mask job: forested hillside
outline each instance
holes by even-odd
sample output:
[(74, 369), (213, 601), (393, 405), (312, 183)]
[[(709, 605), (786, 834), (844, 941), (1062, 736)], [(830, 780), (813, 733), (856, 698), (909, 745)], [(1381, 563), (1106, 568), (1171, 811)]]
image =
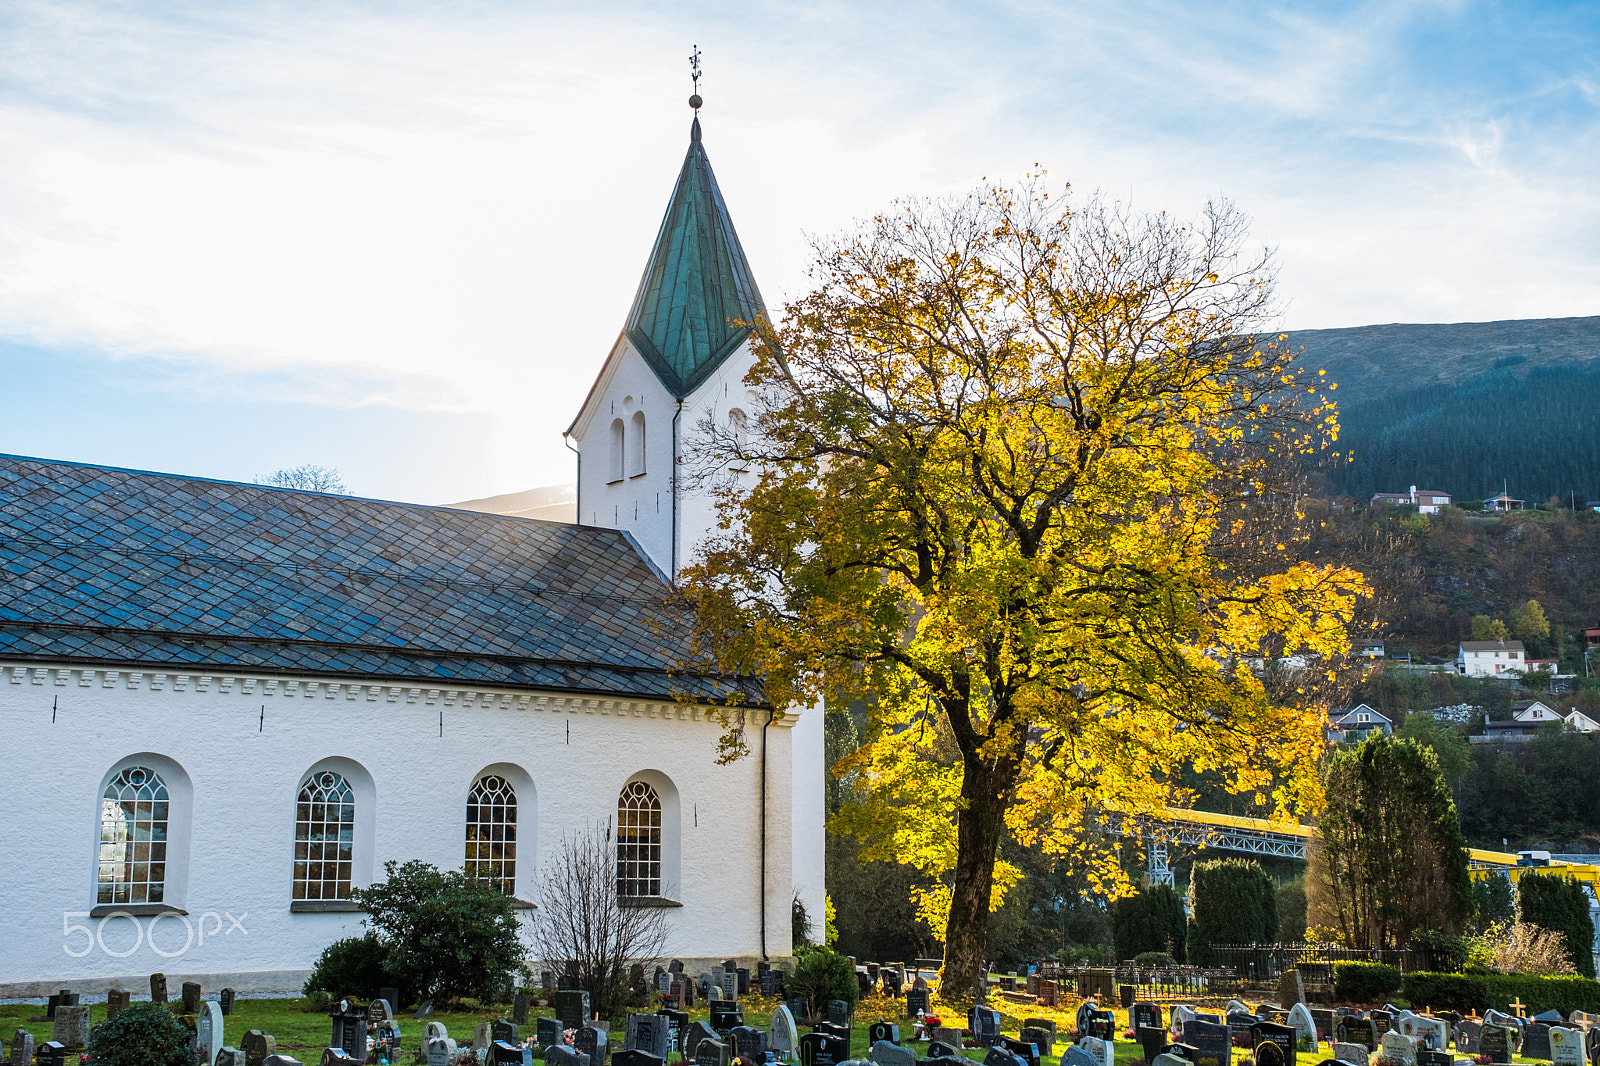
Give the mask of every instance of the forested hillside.
[(1330, 494), (1345, 493), (1364, 499), (1379, 491), (1397, 492), (1412, 486), (1449, 492), (1459, 500), (1481, 500), (1506, 488), (1512, 496), (1537, 504), (1556, 496), (1568, 502), (1600, 497), (1600, 317), (1479, 323), (1391, 325), (1293, 333), (1289, 342), (1304, 349), (1301, 364), (1335, 382), (1342, 434), (1337, 449), (1355, 460), (1328, 464), (1324, 486)]

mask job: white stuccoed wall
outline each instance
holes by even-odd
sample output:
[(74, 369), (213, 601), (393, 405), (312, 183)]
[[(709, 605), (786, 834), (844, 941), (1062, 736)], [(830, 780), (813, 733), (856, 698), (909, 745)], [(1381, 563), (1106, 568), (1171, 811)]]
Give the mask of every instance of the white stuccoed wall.
[[(579, 453), (579, 522), (629, 530), (663, 573), (672, 574), (672, 422), (678, 404), (624, 335), (618, 340), (571, 435)], [(825, 754), (821, 707), (789, 719), (794, 730), (793, 851), (794, 886), (813, 921), (815, 939), (821, 940), (825, 889)], [(691, 445), (698, 426), (708, 413), (724, 426), (730, 410), (738, 408), (754, 419), (757, 399), (743, 382), (755, 360), (747, 341), (684, 401), (678, 423), (680, 455)], [(610, 484), (610, 420), (620, 416), (627, 425), (635, 408), (647, 412), (647, 474)], [(692, 562), (703, 539), (716, 529), (715, 501), (707, 492), (685, 492), (678, 501), (678, 568)]]
[[(464, 858), (465, 793), (484, 769), (506, 763), (525, 772), (537, 795), (520, 795), (518, 895), (537, 900), (533, 856), (550, 857), (561, 835), (614, 817), (617, 794), (632, 774), (654, 769), (679, 790), (682, 907), (670, 910), (671, 956), (692, 960), (760, 957), (760, 728), (750, 729), (753, 756), (726, 767), (714, 763), (721, 725), (691, 705), (481, 689), (232, 676), (225, 688), (222, 675), (137, 673), (0, 663), (0, 708), (12, 776), (0, 832), (0, 892), (10, 916), (0, 955), (0, 997), (43, 995), (65, 986), (96, 995), (115, 985), (139, 992), (149, 972), (166, 971), (175, 994), (179, 980), (198, 976), (209, 991), (229, 984), (241, 991), (295, 990), (328, 942), (362, 932), (359, 913), (290, 913), (295, 797), (306, 772), (325, 757), (352, 759), (373, 777), (377, 802), (356, 814), (372, 828), (371, 872), (381, 877), (383, 861), (416, 859), (459, 870)], [(187, 890), (180, 893), (194, 937), (187, 947), (184, 922), (158, 918), (152, 948), (149, 918), (92, 920), (101, 781), (118, 761), (139, 751), (159, 753), (181, 765), (194, 787)], [(791, 758), (794, 715), (768, 730), (767, 955), (789, 956)], [(84, 933), (64, 934), (64, 917), (101, 935), (86, 954)], [(147, 934), (137, 951), (115, 957), (135, 942), (132, 920)]]

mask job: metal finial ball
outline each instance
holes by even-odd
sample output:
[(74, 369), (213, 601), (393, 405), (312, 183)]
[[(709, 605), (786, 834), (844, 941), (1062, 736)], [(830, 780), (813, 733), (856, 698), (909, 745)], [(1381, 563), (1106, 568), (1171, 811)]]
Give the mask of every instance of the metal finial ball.
[(702, 106), (703, 102), (702, 98), (698, 93), (691, 95), (688, 102), (691, 108), (698, 109)]

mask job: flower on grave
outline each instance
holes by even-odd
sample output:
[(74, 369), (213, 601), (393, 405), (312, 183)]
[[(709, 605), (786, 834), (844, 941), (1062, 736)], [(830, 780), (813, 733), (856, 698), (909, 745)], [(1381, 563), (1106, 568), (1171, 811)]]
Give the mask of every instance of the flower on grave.
[(562, 1035), (563, 1043), (570, 1046), (574, 1045), (577, 1029), (564, 1029)]

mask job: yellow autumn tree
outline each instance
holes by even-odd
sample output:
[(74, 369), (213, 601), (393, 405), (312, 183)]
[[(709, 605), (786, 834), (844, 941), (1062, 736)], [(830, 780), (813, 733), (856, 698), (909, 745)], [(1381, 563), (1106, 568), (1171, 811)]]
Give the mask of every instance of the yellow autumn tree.
[[(860, 835), (863, 856), (913, 863), (937, 880), (921, 909), (946, 942), (943, 987), (962, 995), (980, 974), (989, 914), (1019, 873), (996, 859), (1003, 835), (1059, 853), (1078, 850), (1106, 811), (1145, 812), (1185, 798), (1175, 782), (1184, 768), (1216, 774), (1234, 790), (1263, 792), (1283, 812), (1315, 802), (1321, 711), (1272, 700), (1246, 662), (1292, 650), (1338, 655), (1363, 579), (1349, 569), (1295, 563), (1269, 488), (1273, 462), (1319, 447), (1336, 427), (1319, 391), (1297, 380), (1290, 353), (1253, 335), (1272, 312), (1270, 261), (1245, 255), (1245, 223), (1229, 205), (1216, 205), (1192, 226), (1092, 203), (1079, 211), (1032, 180), (1017, 189), (987, 184), (958, 201), (908, 203), (816, 248), (811, 294), (787, 306), (777, 326), (759, 325), (758, 362), (747, 383), (761, 400), (748, 428), (700, 424), (702, 476), (719, 495), (723, 529), (684, 576), (701, 649), (725, 671), (759, 675), (774, 706), (867, 705), (867, 741), (849, 760), (871, 799), (837, 816), (830, 828)], [(1122, 871), (1102, 848), (1093, 873), (1114, 890)]]

